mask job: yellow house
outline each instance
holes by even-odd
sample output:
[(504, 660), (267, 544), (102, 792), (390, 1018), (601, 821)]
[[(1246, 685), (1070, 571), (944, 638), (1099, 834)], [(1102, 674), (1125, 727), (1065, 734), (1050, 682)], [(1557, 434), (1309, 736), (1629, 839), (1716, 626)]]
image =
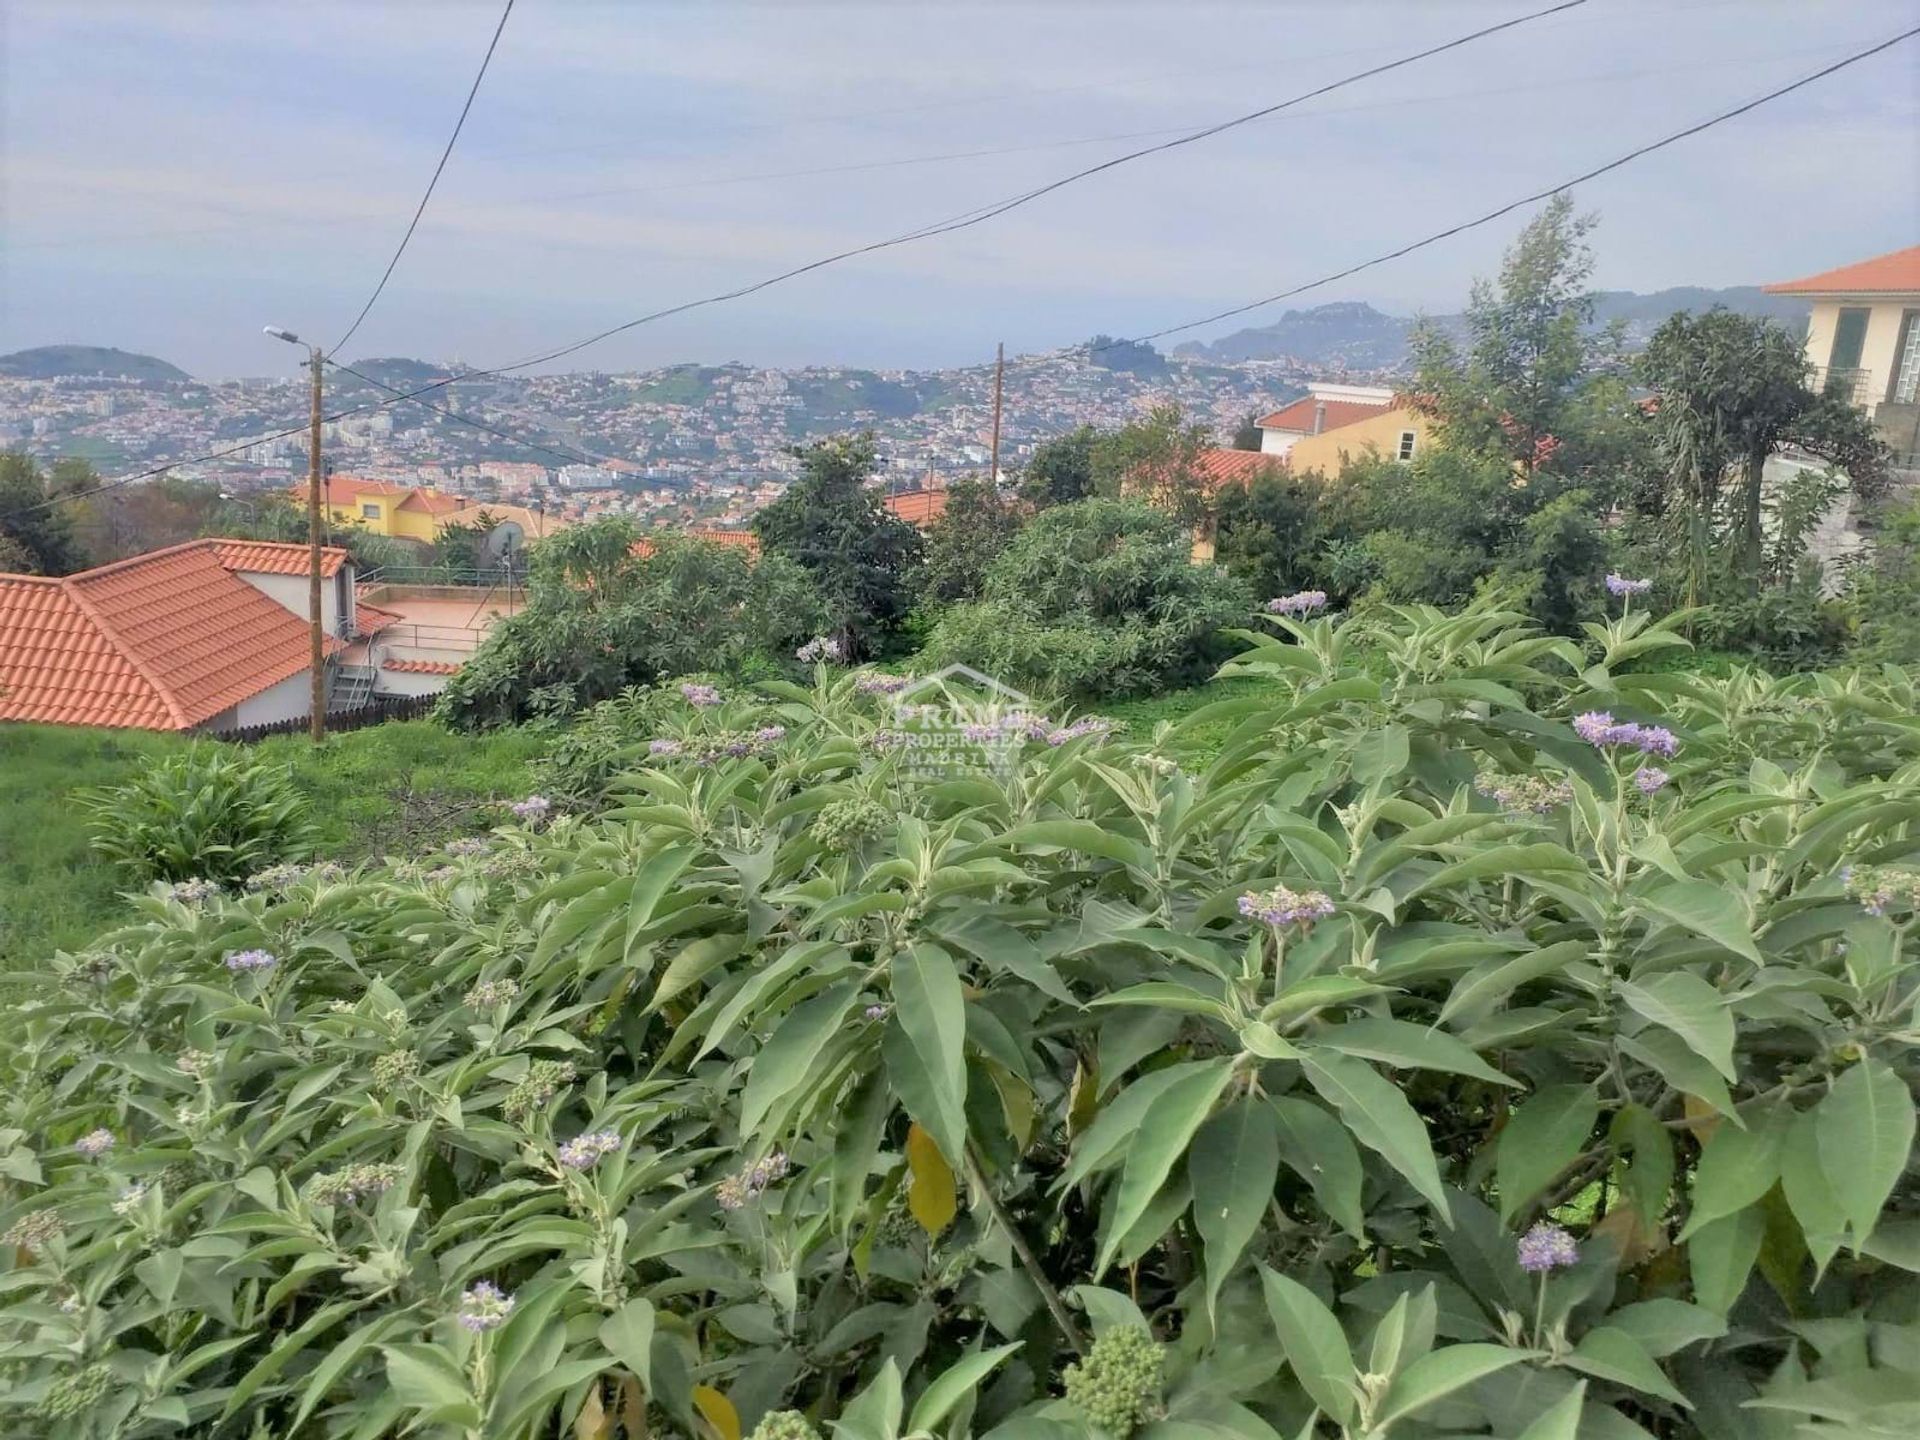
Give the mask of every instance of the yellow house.
[(1920, 385), (1920, 245), (1798, 280), (1764, 286), (1768, 293), (1808, 297), (1814, 302), (1804, 352), (1822, 387), (1864, 409), (1871, 417), (1883, 404), (1914, 405)]
[[(425, 487), (413, 488), (349, 476), (329, 476), (322, 501), (333, 524), (360, 527), (379, 535), (429, 544), (450, 524), (471, 522), (483, 512), (494, 522), (518, 525), (524, 539), (533, 540), (565, 527), (564, 520), (519, 505), (472, 501)], [(304, 504), (307, 492), (304, 485), (295, 488), (296, 499)]]
[(1335, 476), (1349, 462), (1371, 454), (1403, 462), (1412, 460), (1430, 442), (1431, 424), (1402, 402), (1394, 391), (1381, 387), (1315, 383), (1308, 396), (1256, 422), (1263, 433), (1261, 454), (1281, 458), (1294, 473), (1316, 471)]

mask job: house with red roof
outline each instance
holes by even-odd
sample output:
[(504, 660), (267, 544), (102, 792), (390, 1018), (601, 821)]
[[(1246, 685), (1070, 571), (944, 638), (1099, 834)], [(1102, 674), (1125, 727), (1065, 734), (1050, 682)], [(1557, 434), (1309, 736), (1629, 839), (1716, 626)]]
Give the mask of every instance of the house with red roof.
[[(0, 574), (0, 720), (221, 734), (308, 717), (311, 697), (310, 552), (306, 545), (215, 538), (190, 541), (63, 577)], [(330, 547), (322, 550), (322, 626), (330, 710), (364, 704), (372, 694), (418, 694), (439, 690), (464, 657), (435, 637), (403, 634), (403, 617), (360, 601), (348, 551)], [(417, 662), (431, 662), (435, 669), (423, 679)]]
[(1280, 457), (1296, 472), (1316, 471), (1335, 476), (1346, 463), (1371, 454), (1402, 462), (1411, 461), (1430, 439), (1430, 423), (1393, 390), (1387, 388), (1315, 382), (1307, 396), (1255, 421), (1262, 433), (1261, 454)]
[(1763, 286), (1767, 293), (1804, 297), (1813, 302), (1804, 352), (1820, 387), (1866, 411), (1895, 452), (1910, 455), (1920, 451), (1920, 246), (1914, 246), (1798, 279)]

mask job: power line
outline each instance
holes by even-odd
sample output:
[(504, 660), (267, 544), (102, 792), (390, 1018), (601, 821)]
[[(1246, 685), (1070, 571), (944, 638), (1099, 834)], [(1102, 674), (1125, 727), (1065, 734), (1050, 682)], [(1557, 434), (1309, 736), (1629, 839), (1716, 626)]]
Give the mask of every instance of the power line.
[[(1139, 343), (1217, 322), (1321, 287), (1477, 227), (1598, 176), (1752, 111), (1919, 35), (1920, 27), (1914, 27), (1735, 107), (1639, 147), (1611, 161), (1466, 221), (1349, 267), (1243, 305), (1124, 340), (1114, 340), (1100, 346), (1076, 346), (1024, 363), (1034, 365), (1079, 354), (1093, 354), (1122, 344)], [(308, 427), (300, 425), (223, 450), (175, 461), (113, 480), (88, 490), (55, 497), (12, 513), (27, 514), (67, 501), (84, 498), (184, 465), (224, 458), (261, 442), (300, 433)], [(463, 380), (492, 377), (542, 361), (536, 359), (437, 381), (412, 391), (395, 393), (391, 399), (336, 412), (324, 418), (328, 421), (417, 399)], [(744, 294), (777, 282), (770, 279), (736, 293)], [(712, 301), (701, 301), (677, 309), (686, 309)], [(940, 233), (936, 228), (911, 234)], [(645, 322), (645, 317), (622, 328)]]
[(1745, 114), (1920, 35), (1919, 25), (1748, 101), (1620, 155), (1614, 159), (1480, 215), (1345, 268), (1282, 291), (1196, 319), (1097, 347), (1087, 347), (1087, 354), (1129, 343), (1142, 343), (1237, 316), (1354, 275), (1488, 223), (1629, 164), (1634, 161)]
[(456, 144), (494, 54), (515, 0), (506, 0), (506, 4), (451, 134), (404, 235), (373, 292), (352, 324), (331, 349), (339, 351), (357, 330), (379, 298), (415, 232)]

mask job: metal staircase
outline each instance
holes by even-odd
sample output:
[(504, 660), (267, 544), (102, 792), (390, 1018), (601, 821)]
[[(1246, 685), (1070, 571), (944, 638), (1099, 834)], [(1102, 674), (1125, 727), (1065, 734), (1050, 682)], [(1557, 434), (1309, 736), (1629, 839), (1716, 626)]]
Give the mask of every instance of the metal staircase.
[(370, 665), (337, 665), (333, 668), (327, 702), (329, 713), (337, 713), (360, 709), (370, 702), (378, 671)]

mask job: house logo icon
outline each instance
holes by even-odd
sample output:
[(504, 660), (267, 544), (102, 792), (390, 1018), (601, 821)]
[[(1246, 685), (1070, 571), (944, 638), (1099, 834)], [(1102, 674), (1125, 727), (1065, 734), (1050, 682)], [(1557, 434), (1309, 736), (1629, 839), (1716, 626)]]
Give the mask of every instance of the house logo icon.
[(921, 709), (929, 705), (944, 706), (956, 713), (964, 712), (969, 715), (1030, 712), (1033, 703), (1028, 695), (983, 672), (956, 662), (918, 680), (895, 696), (896, 711), (906, 710), (908, 719), (918, 717)]
[(1029, 695), (981, 671), (962, 664), (951, 664), (914, 682), (894, 698), (894, 717), (909, 743), (908, 757), (911, 767), (936, 778), (950, 778), (966, 772), (1004, 772), (1014, 767), (1022, 740), (1046, 722), (1036, 713)]

